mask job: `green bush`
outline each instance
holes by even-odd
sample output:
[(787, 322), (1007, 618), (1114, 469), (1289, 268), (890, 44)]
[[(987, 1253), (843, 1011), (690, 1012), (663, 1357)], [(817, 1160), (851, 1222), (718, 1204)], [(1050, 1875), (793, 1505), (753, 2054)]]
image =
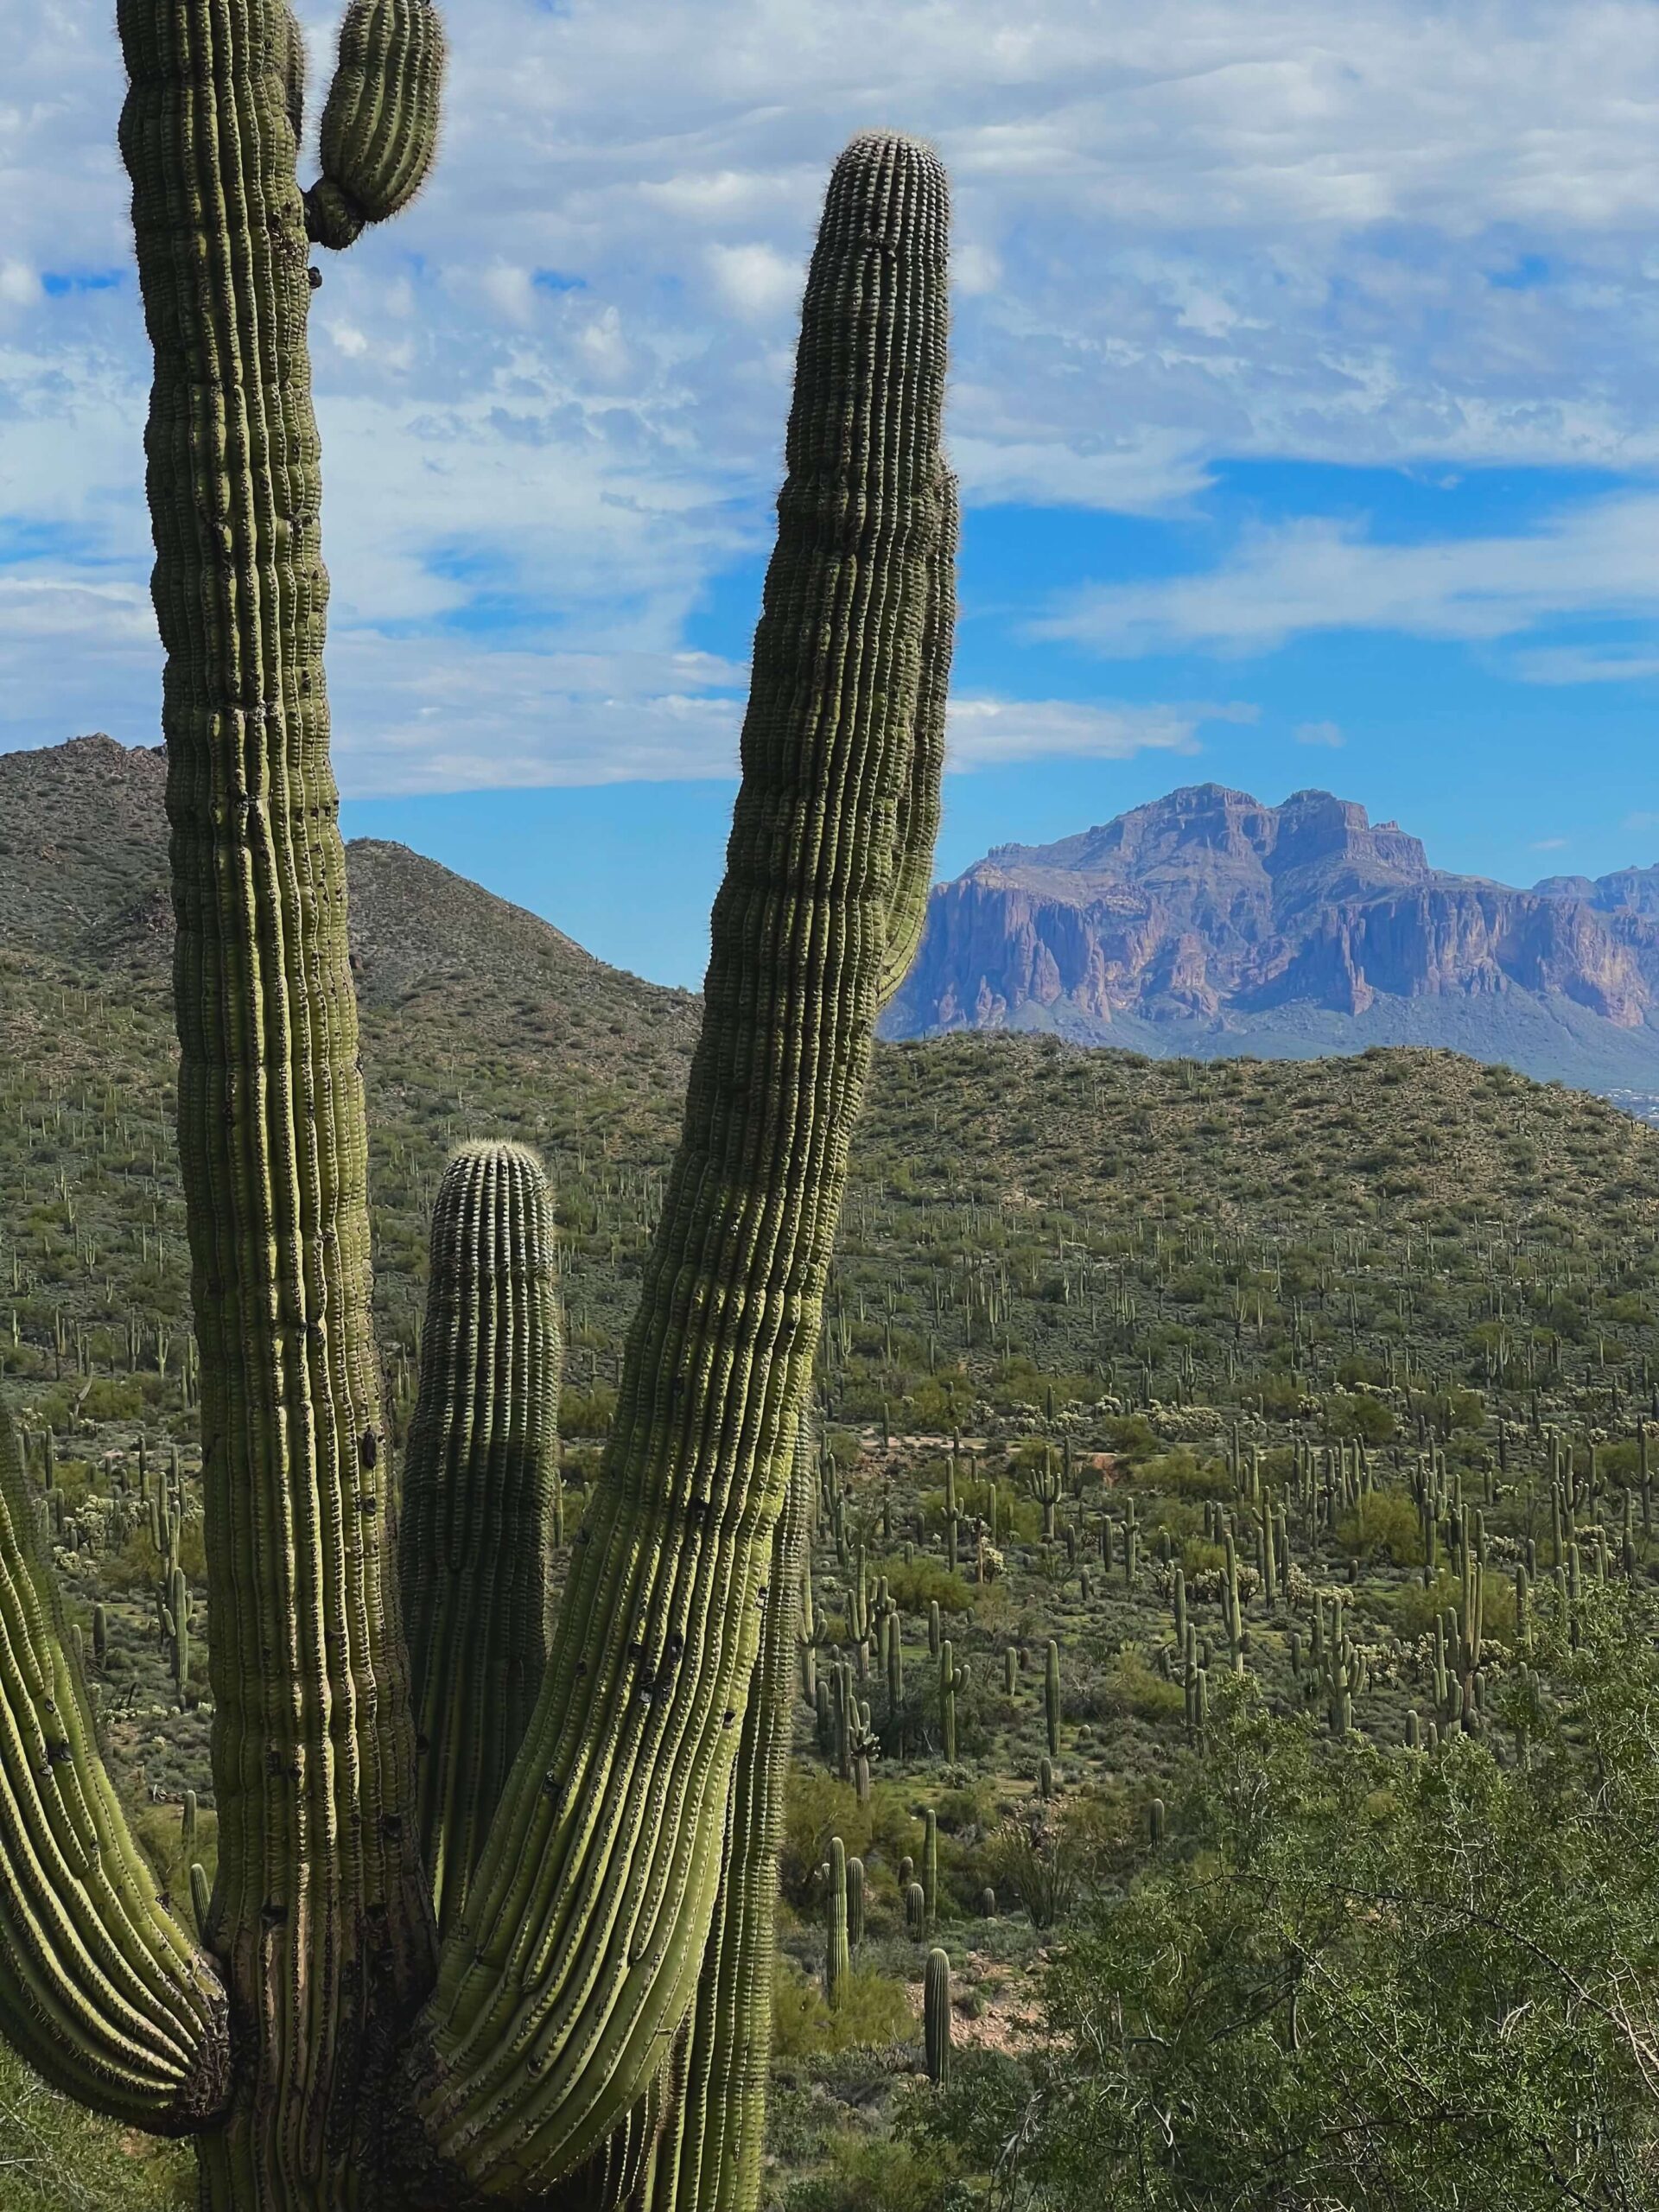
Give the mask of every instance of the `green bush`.
[(871, 1808), (861, 1803), (854, 1787), (820, 1770), (806, 1770), (796, 1764), (789, 1770), (783, 1834), (779, 1855), (779, 1878), (783, 1894), (798, 1904), (810, 1898), (817, 1870), (829, 1856), (830, 1838), (840, 1835), (850, 1857), (865, 1857), (873, 1840), (874, 1827)]
[(1116, 1656), (1107, 1671), (1103, 1691), (1108, 1706), (1119, 1713), (1150, 1721), (1160, 1721), (1180, 1716), (1184, 1708), (1184, 1694), (1180, 1687), (1154, 1669), (1135, 1645), (1125, 1645)]
[(904, 1985), (870, 1968), (855, 1967), (842, 1989), (842, 2002), (835, 2011), (828, 2006), (817, 1981), (809, 1979), (790, 1959), (779, 1960), (774, 1975), (774, 2053), (780, 2058), (806, 2058), (861, 2046), (880, 2046), (914, 2039), (916, 2023)]
[(890, 1596), (906, 1615), (926, 1617), (931, 1601), (938, 1603), (943, 1614), (959, 1615), (972, 1610), (973, 1590), (960, 1573), (952, 1574), (944, 1562), (931, 1555), (918, 1553), (907, 1564), (900, 1555), (882, 1560), (874, 1571), (887, 1577)]
[(1350, 1555), (1373, 1561), (1386, 1561), (1398, 1567), (1421, 1564), (1423, 1555), (1421, 1522), (1417, 1505), (1406, 1493), (1396, 1491), (1376, 1491), (1362, 1495), (1356, 1509), (1344, 1517), (1338, 1530), (1338, 1542)]
[(893, 2140), (842, 2137), (830, 2141), (830, 2170), (795, 2183), (784, 2199), (784, 2212), (933, 2212), (957, 2200), (951, 2192), (961, 2166), (946, 2145), (931, 2144), (922, 2149)]
[(1325, 1408), (1325, 1423), (1327, 1433), (1333, 1440), (1350, 1440), (1359, 1439), (1370, 1444), (1383, 1444), (1394, 1438), (1397, 1424), (1391, 1408), (1379, 1399), (1361, 1393), (1338, 1395), (1330, 1400)]
[(1236, 1496), (1236, 1486), (1225, 1460), (1219, 1456), (1201, 1461), (1191, 1446), (1180, 1444), (1135, 1466), (1132, 1476), (1136, 1486), (1178, 1497), (1224, 1498)]

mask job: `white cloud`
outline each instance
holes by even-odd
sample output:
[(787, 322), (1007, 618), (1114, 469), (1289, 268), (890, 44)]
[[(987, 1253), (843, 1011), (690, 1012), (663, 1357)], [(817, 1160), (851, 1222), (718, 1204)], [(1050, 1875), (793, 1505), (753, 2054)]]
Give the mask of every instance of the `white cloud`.
[(1564, 849), (1569, 842), (1566, 837), (1556, 836), (1539, 839), (1531, 842), (1528, 849), (1536, 852), (1550, 852)]
[[(403, 637), (412, 664), (448, 652), (468, 610), (489, 612), (499, 652), (474, 638), (452, 716), (499, 729), (491, 689), (524, 699), (510, 655), (582, 648), (671, 656), (712, 576), (766, 541), (784, 420), (793, 319), (823, 178), (837, 144), (861, 124), (898, 122), (933, 137), (957, 179), (957, 302), (950, 436), (970, 506), (1018, 501), (1167, 516), (1193, 505), (1220, 455), (1370, 464), (1571, 463), (1627, 471), (1659, 466), (1650, 365), (1659, 344), (1659, 14), (1644, 0), (1492, 0), (1478, 8), (1376, 0), (1334, 21), (1319, 0), (1196, 0), (1177, 10), (1109, 0), (1039, 0), (1013, 22), (997, 0), (702, 0), (528, 10), (514, 0), (450, 10), (453, 66), (438, 174), (411, 212), (325, 266), (315, 349), (338, 648), (355, 629)], [(152, 650), (97, 633), (98, 592), (146, 578), (141, 430), (149, 365), (132, 285), (77, 291), (78, 277), (130, 269), (127, 188), (114, 146), (121, 69), (104, 10), (0, 0), (0, 196), (8, 215), (0, 305), (0, 508), (86, 628), (10, 667), (5, 732), (64, 731), (115, 716), (110, 653), (135, 652), (132, 695), (154, 722)], [(1428, 550), (1284, 531), (1259, 540), (1263, 564), (1070, 611), (1094, 644), (1138, 652), (1156, 637), (1249, 652), (1284, 634), (1355, 620), (1486, 639), (1521, 635), (1548, 605), (1652, 607), (1637, 537), (1656, 520), (1633, 500), (1622, 549), (1605, 504), (1578, 525), (1458, 550), (1485, 579), (1470, 583)], [(368, 692), (340, 736), (342, 773), (393, 725)], [(337, 7), (303, 0), (319, 103)], [(662, 745), (696, 750), (705, 699), (661, 718)], [(1602, 680), (1539, 652), (1529, 671), (1540, 682)], [(627, 754), (593, 737), (595, 766)]]
[(1223, 653), (1259, 653), (1307, 632), (1352, 628), (1402, 632), (1424, 638), (1498, 642), (1560, 615), (1659, 616), (1659, 494), (1642, 491), (1563, 509), (1529, 534), (1404, 543), (1369, 539), (1351, 523), (1303, 519), (1252, 530), (1222, 565), (1201, 574), (1075, 592), (1036, 628), (1039, 635), (1070, 639), (1115, 657), (1195, 648)]
[(1195, 733), (1205, 721), (1250, 722), (1259, 711), (1249, 703), (1137, 703), (1087, 704), (1066, 701), (1027, 701), (987, 696), (968, 696), (951, 699), (949, 717), (949, 768), (957, 773), (995, 764), (1036, 759), (1128, 760), (1146, 750), (1191, 754), (1201, 750)]
[(715, 284), (721, 296), (743, 316), (762, 321), (777, 315), (781, 310), (798, 302), (804, 283), (803, 266), (762, 242), (730, 245), (716, 243), (709, 248), (709, 259)]
[(1301, 723), (1294, 731), (1294, 741), (1302, 746), (1339, 749), (1345, 745), (1345, 737), (1340, 727), (1333, 721), (1326, 720)]

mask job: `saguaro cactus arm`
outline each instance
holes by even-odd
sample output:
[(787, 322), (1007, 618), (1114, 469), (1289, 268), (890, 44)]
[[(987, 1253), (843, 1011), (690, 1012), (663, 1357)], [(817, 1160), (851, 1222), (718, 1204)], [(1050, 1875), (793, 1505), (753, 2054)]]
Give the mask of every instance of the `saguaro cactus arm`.
[(896, 862), (887, 916), (887, 937), (878, 989), (878, 1002), (884, 1006), (898, 989), (916, 957), (925, 924), (941, 808), (941, 784), (945, 752), (948, 696), (956, 620), (956, 563), (959, 530), (959, 500), (956, 477), (942, 468), (939, 483), (941, 517), (939, 537), (930, 560), (922, 649), (922, 670), (915, 719), (911, 771), (899, 798)]
[(189, 2133), (209, 2122), (229, 2096), (230, 2053), (226, 1997), (215, 1971), (172, 1917), (134, 1840), (99, 1757), (85, 1688), (66, 1651), (60, 1603), (49, 1565), (41, 1555), (16, 1432), (8, 1408), (0, 1402), (0, 2030), (50, 2082), (99, 2111), (155, 2133)]
[(676, 2107), (656, 2148), (657, 2170), (649, 2199), (653, 2212), (753, 2212), (759, 2198), (765, 2133), (765, 2094), (772, 2045), (778, 1870), (790, 1755), (800, 1596), (816, 1480), (816, 1458), (810, 1421), (804, 1418), (787, 1497), (775, 1531), (761, 1639), (732, 1783), (721, 1886), (681, 2062)]
[[(415, 1848), (412, 1733), (390, 1557), (390, 1491), (371, 1323), (365, 1124), (322, 665), (326, 582), (319, 548), (319, 460), (306, 341), (309, 294), (305, 213), (295, 168), (296, 22), (283, 0), (119, 0), (118, 22), (130, 84), (120, 125), (155, 375), (147, 441), (163, 681), (180, 1039), (179, 1131), (200, 1373), (220, 1858), (208, 1935), (227, 1980), (238, 2040), (237, 2094), (226, 2127), (204, 2139), (205, 2202), (218, 2209), (356, 2203), (361, 2187), (352, 2123), (361, 2072), (392, 2044), (430, 1984), (431, 1914)], [(419, 0), (386, 0), (375, 20), (415, 37), (429, 16)]]
[(552, 1212), (546, 1177), (536, 1154), (515, 1143), (474, 1143), (460, 1148), (447, 1165), (434, 1211), (419, 1392), (404, 1464), (400, 1575), (416, 1732), (419, 1836), (441, 1933), (455, 1920), (545, 1673), (560, 1356), (555, 1295)]
[(386, 219), (404, 209), (424, 183), (435, 155), (445, 47), (441, 21), (428, 0), (351, 0), (341, 25), (337, 64), (322, 117), (320, 145), (322, 175), (305, 196), (308, 234), (319, 243), (337, 251), (353, 243), (365, 225)]
[(929, 571), (942, 531), (939, 438), (945, 357), (946, 191), (932, 152), (895, 136), (857, 139), (836, 167), (808, 283), (777, 550), (766, 581), (727, 875), (715, 908), (704, 1027), (690, 1085), (685, 1126), (627, 1350), (615, 1424), (572, 1575), (553, 1664), (461, 1919), (448, 1939), (415, 2069), (432, 2148), (485, 2196), (507, 2197), (568, 2172), (616, 2126), (660, 2067), (691, 1999), (715, 1901), (725, 1805), (760, 1627), (760, 1595), (821, 1319), (823, 1291), (870, 1048), (921, 683)]

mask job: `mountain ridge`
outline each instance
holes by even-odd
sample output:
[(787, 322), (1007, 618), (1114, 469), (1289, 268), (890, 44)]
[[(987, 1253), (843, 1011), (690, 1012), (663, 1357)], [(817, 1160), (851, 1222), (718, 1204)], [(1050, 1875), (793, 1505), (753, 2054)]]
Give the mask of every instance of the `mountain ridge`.
[(1363, 804), (1308, 788), (1273, 806), (1218, 783), (1190, 785), (1046, 847), (1002, 844), (932, 894), (918, 961), (882, 1024), (887, 1037), (915, 1037), (961, 1028), (1038, 1027), (1081, 1043), (1116, 1043), (1153, 1053), (1298, 1055), (1393, 1042), (1439, 1045), (1592, 1086), (1659, 1087), (1659, 868), (1624, 869), (1601, 880), (1552, 877), (1528, 890), (1432, 868), (1421, 842), (1392, 821), (1372, 824)]

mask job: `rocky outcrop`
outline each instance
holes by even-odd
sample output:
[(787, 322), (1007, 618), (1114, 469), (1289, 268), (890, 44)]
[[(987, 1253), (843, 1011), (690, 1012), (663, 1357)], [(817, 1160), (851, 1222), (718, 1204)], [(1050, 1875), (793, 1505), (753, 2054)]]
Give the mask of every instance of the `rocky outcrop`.
[[(1319, 791), (1297, 793), (1277, 808), (1213, 783), (1184, 790), (1047, 848), (1000, 847), (953, 882), (936, 887), (918, 960), (883, 1026), (892, 1036), (965, 1027), (1043, 1027), (1089, 1041), (1145, 1041), (1147, 1027), (1169, 1031), (1169, 1050), (1202, 1050), (1205, 1030), (1235, 1039), (1286, 1009), (1304, 1008), (1360, 1020), (1389, 1001), (1444, 1001), (1465, 1050), (1471, 1003), (1524, 996), (1545, 1007), (1561, 1002), (1618, 1031), (1650, 1031), (1659, 1065), (1659, 869), (1630, 869), (1600, 881), (1557, 877), (1527, 891), (1433, 869), (1420, 842), (1392, 823), (1371, 824), (1363, 807)], [(1414, 1018), (1420, 1031), (1433, 1013), (1420, 1005)]]

